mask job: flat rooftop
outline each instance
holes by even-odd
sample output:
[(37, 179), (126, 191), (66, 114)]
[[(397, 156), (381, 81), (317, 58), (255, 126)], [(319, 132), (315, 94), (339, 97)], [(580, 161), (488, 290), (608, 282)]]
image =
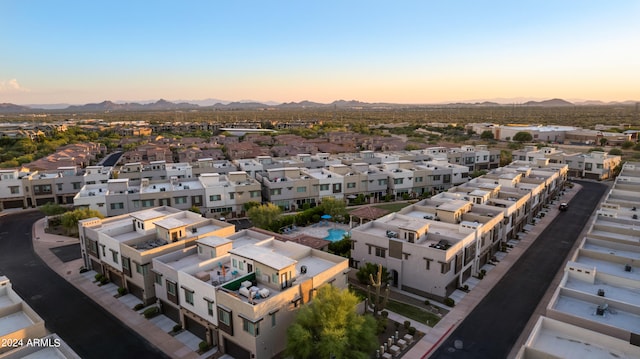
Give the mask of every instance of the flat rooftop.
[(28, 327), (34, 324), (34, 322), (24, 311), (20, 311), (1, 317), (0, 318), (0, 337)]
[[(542, 358), (541, 353), (551, 355), (555, 358), (570, 358), (593, 359), (611, 358), (622, 359), (632, 359), (640, 357), (640, 348), (619, 339), (603, 335), (599, 333), (546, 317), (540, 317), (533, 331), (534, 335), (529, 338), (525, 348), (517, 358), (522, 359)], [(535, 351), (528, 354), (527, 347)]]
[(586, 301), (566, 294), (560, 294), (555, 303), (551, 303), (551, 308), (560, 312), (569, 314), (577, 318), (617, 328), (634, 333), (640, 333), (640, 315), (622, 310), (612, 305), (605, 310), (603, 315), (596, 314), (598, 307), (606, 303), (606, 298), (594, 298), (597, 302)]
[(625, 271), (625, 266), (622, 264), (595, 258), (585, 255), (589, 253), (582, 250), (580, 250), (580, 255), (576, 258), (575, 262), (585, 265), (589, 267), (593, 267), (597, 268), (597, 271), (629, 279), (635, 280), (640, 282), (640, 267), (633, 267), (631, 271)]

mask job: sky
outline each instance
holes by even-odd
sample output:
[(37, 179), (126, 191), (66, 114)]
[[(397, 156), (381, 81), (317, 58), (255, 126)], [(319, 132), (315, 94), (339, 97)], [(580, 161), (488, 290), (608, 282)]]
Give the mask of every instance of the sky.
[(87, 103), (104, 101), (197, 100), (212, 98), (227, 101), (297, 102), (304, 100), (327, 103), (338, 99), (393, 103), (424, 104), (461, 101), (492, 100), (509, 103), (534, 99), (550, 99), (619, 101), (640, 99), (640, 1), (545, 0), (491, 1), (345, 1), (196, 1), (100, 1), (0, 0), (0, 103), (20, 104)]

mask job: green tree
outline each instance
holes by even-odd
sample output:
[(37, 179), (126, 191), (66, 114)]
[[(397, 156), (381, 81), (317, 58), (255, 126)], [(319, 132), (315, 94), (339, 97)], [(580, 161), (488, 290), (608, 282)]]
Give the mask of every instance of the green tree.
[(351, 243), (351, 236), (345, 235), (343, 239), (330, 243), (328, 247), (329, 252), (340, 256), (348, 258), (350, 257)]
[[(361, 266), (356, 273), (356, 276), (359, 282), (363, 284), (371, 284), (370, 281), (371, 276), (377, 276), (378, 270), (378, 265), (368, 262)], [(386, 267), (382, 267), (382, 280), (385, 285), (389, 282), (390, 276)]]
[(47, 216), (52, 216), (61, 214), (67, 212), (67, 208), (64, 207), (56, 203), (52, 202), (47, 202), (46, 204), (39, 207), (39, 210), (45, 214)]
[(271, 224), (275, 222), (279, 219), (283, 212), (281, 208), (272, 203), (266, 203), (266, 204), (250, 208), (247, 213), (248, 216), (252, 223), (257, 227), (265, 229), (269, 229)]
[(87, 208), (80, 208), (63, 214), (61, 219), (61, 223), (65, 230), (68, 235), (77, 235), (78, 231), (78, 222), (83, 219), (86, 219), (95, 217), (100, 218), (104, 218), (103, 214), (96, 210), (91, 209)]
[(341, 221), (347, 214), (346, 207), (346, 203), (341, 200), (337, 200), (333, 198), (324, 198), (320, 206), (320, 210), (326, 214), (331, 215), (333, 219), (337, 221)]
[(513, 160), (512, 152), (507, 150), (501, 150), (500, 153), (500, 167), (505, 166), (511, 163)]
[(481, 133), (480, 138), (484, 140), (492, 140), (495, 138), (493, 132), (489, 130), (486, 130)]
[(192, 205), (190, 209), (189, 207), (189, 211), (193, 212), (194, 213), (201, 214), (200, 208), (198, 206), (194, 205), (193, 206)]
[(602, 139), (601, 137), (599, 141), (600, 145), (600, 146), (604, 147), (608, 142), (608, 140), (607, 139), (603, 137)]
[(630, 149), (634, 146), (634, 142), (630, 141), (626, 141), (621, 144), (621, 148), (626, 150)]
[(619, 156), (623, 155), (623, 151), (622, 150), (617, 148), (614, 148), (609, 151), (610, 156), (611, 155), (619, 155)]
[(518, 132), (513, 136), (513, 140), (519, 142), (529, 142), (533, 140), (533, 137), (529, 132), (521, 131), (519, 132)]
[(377, 338), (375, 334), (376, 322), (370, 315), (359, 315), (356, 310), (359, 299), (347, 290), (341, 290), (333, 286), (325, 285), (319, 289), (317, 296), (311, 303), (302, 307), (287, 332), (287, 343), (286, 354), (296, 359), (334, 358), (341, 359), (368, 359), (377, 346)]

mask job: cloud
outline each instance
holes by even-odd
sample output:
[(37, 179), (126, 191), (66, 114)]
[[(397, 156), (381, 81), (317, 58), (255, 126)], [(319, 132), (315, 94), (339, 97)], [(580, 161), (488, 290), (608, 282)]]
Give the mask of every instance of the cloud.
[(9, 79), (11, 80), (4, 81), (0, 81), (0, 92), (5, 93), (12, 93), (29, 92), (30, 90), (21, 86), (18, 82), (17, 79)]

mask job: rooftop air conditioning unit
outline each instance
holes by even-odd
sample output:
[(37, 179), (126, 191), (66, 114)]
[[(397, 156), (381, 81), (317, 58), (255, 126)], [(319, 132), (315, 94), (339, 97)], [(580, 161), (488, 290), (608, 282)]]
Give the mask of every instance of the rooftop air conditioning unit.
[(300, 270), (302, 274), (306, 274), (307, 272), (307, 266), (303, 265), (304, 266), (301, 266)]

